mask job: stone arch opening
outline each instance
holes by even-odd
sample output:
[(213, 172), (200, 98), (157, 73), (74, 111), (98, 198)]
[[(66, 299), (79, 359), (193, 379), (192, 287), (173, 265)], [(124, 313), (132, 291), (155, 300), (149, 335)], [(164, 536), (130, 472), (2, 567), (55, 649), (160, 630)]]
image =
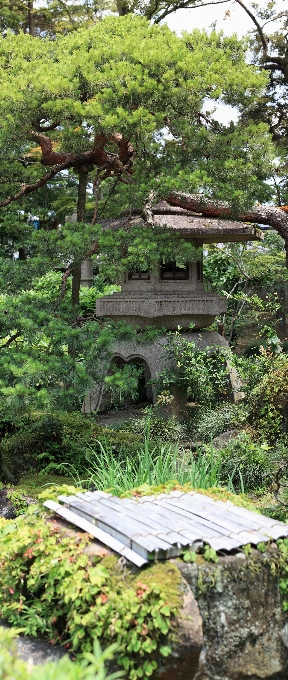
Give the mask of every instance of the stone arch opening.
[(151, 372), (149, 366), (147, 362), (143, 357), (135, 355), (129, 356), (124, 358), (121, 354), (115, 354), (112, 359), (111, 364), (111, 368), (113, 365), (120, 369), (126, 365), (130, 366), (134, 366), (141, 370), (138, 379), (138, 394), (136, 398), (130, 400), (131, 402), (136, 404), (146, 402), (153, 403), (153, 391), (151, 381)]

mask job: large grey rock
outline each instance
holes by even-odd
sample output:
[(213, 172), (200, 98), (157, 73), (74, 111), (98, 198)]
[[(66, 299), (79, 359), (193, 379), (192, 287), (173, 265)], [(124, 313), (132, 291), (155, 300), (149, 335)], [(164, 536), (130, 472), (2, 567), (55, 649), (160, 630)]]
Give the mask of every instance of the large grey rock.
[(228, 445), (230, 441), (230, 440), (236, 438), (240, 432), (236, 429), (232, 429), (225, 432), (220, 435), (219, 435), (212, 440), (212, 443), (215, 449), (221, 449)]
[(0, 490), (0, 516), (3, 517), (8, 520), (9, 519), (14, 519), (16, 515), (15, 510), (13, 506), (11, 501), (7, 497), (8, 491), (7, 489), (4, 489)]
[[(44, 664), (45, 662), (57, 661), (68, 652), (58, 644), (53, 645), (47, 641), (30, 636), (19, 636), (16, 640), (17, 657), (22, 660), (28, 662), (28, 661), (34, 665)], [(10, 625), (3, 621), (1, 621), (0, 627), (5, 628), (10, 628)], [(1, 679), (2, 680), (3, 675), (0, 675)]]
[[(283, 613), (278, 579), (272, 576), (269, 561), (255, 549), (248, 561), (243, 553), (220, 557), (219, 563), (188, 564), (178, 561), (177, 565), (195, 595), (203, 621), (203, 646), (197, 670), (186, 674), (186, 680), (255, 680), (263, 679), (287, 680), (288, 670), (288, 632), (287, 614)], [(270, 558), (273, 558), (273, 546), (270, 550)]]

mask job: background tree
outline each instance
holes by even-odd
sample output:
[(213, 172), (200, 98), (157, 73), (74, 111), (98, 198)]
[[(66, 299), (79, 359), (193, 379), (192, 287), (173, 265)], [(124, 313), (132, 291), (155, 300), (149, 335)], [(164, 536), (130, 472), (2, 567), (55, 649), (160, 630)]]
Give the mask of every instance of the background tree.
[[(283, 241), (273, 230), (264, 232), (264, 243), (236, 244), (226, 244), (210, 246), (206, 249), (206, 254), (204, 258), (204, 279), (208, 288), (226, 296), (227, 300), (227, 312), (220, 320), (224, 327), (225, 338), (234, 345), (240, 335), (246, 337), (247, 345), (247, 334), (251, 335), (252, 328), (255, 343), (261, 340), (261, 334), (276, 335), (275, 326), (282, 339), (286, 337), (286, 317), (287, 293), (286, 293), (288, 274), (285, 264), (285, 251)], [(262, 343), (265, 341), (262, 336)]]
[[(221, 101), (237, 106), (251, 106), (266, 85), (266, 75), (245, 63), (245, 49), (235, 37), (227, 39), (213, 32), (209, 35), (197, 31), (179, 38), (166, 27), (149, 25), (146, 19), (129, 16), (118, 19), (110, 16), (94, 26), (50, 41), (23, 34), (7, 36), (0, 45), (1, 112), (0, 147), (1, 166), (0, 193), (4, 228), (3, 241), (6, 257), (1, 262), (3, 299), (1, 318), (2, 392), (4, 397), (23, 409), (31, 397), (33, 409), (37, 403), (79, 406), (85, 389), (92, 379), (112, 331), (98, 326), (88, 305), (85, 310), (79, 288), (81, 262), (101, 246), (100, 269), (105, 245), (97, 227), (99, 218), (142, 206), (148, 196), (179, 196), (180, 189), (198, 191), (228, 201), (237, 215), (257, 199), (266, 200), (272, 195), (268, 182), (273, 151), (266, 125), (242, 121), (225, 128), (203, 112), (203, 102), (209, 97), (211, 103)], [(52, 226), (63, 221), (66, 205), (71, 211), (73, 202), (79, 220), (56, 229)], [(33, 229), (41, 207), (42, 230)], [(103, 285), (100, 276), (98, 289), (93, 289), (93, 304)], [(16, 251), (27, 259), (14, 261)], [(135, 246), (134, 251), (142, 257), (144, 250)], [(73, 273), (72, 286), (68, 277)]]
[[(263, 181), (267, 173), (271, 152), (265, 128), (258, 126), (232, 127), (226, 132), (222, 126), (207, 124), (201, 113), (204, 99), (221, 100), (231, 103), (249, 103), (263, 88), (266, 79), (245, 63), (245, 54), (239, 41), (226, 39), (213, 33), (209, 37), (199, 32), (178, 39), (167, 27), (148, 26), (146, 20), (133, 17), (119, 19), (108, 18), (91, 29), (77, 32), (52, 43), (25, 35), (7, 37), (1, 44), (1, 88), (2, 114), (5, 121), (0, 134), (0, 153), (2, 157), (2, 207), (18, 202), (46, 185), (61, 173), (71, 171), (78, 183), (78, 220), (83, 222), (86, 193), (84, 185), (94, 168), (94, 183), (104, 182), (104, 202), (117, 190), (116, 210), (139, 204), (152, 188), (163, 194), (169, 189), (185, 184), (196, 189), (215, 185), (223, 196), (226, 179), (230, 178), (225, 190), (236, 205), (270, 193)], [(79, 284), (73, 290), (73, 300), (77, 303)], [(220, 180), (219, 169), (225, 156), (226, 162)], [(247, 193), (248, 158), (251, 183)], [(243, 190), (239, 187), (242, 174)], [(261, 136), (261, 155), (258, 149)]]
[(288, 138), (288, 107), (287, 103), (288, 87), (288, 48), (287, 43), (288, 11), (285, 9), (279, 12), (275, 1), (266, 2), (264, 6), (255, 4), (252, 12), (242, 0), (237, 0), (238, 3), (249, 16), (254, 26), (254, 30), (249, 42), (253, 63), (267, 72), (269, 77), (265, 91), (255, 104), (252, 109), (242, 110), (243, 119), (253, 118), (258, 124), (261, 120), (267, 123), (277, 150), (278, 160), (271, 177), (275, 187), (275, 198), (278, 205), (285, 205), (288, 201), (287, 168)]
[(17, 34), (22, 31), (31, 35), (44, 38), (54, 38), (60, 34), (67, 34), (84, 26), (90, 26), (100, 19), (104, 10), (109, 9), (110, 5), (106, 0), (96, 1), (98, 0), (40, 0), (36, 2), (33, 0), (1, 0), (0, 13), (0, 31), (5, 36), (9, 30)]

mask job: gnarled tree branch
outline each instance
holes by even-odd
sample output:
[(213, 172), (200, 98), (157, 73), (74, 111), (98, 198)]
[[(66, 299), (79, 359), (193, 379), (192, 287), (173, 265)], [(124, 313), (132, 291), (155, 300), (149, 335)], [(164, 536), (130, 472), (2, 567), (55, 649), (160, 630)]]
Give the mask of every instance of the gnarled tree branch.
[[(230, 0), (217, 0), (209, 2), (196, 3), (195, 0), (181, 0), (175, 4), (171, 5), (158, 14), (154, 22), (156, 24), (160, 23), (167, 16), (173, 13), (179, 9), (195, 9), (199, 7), (222, 4), (226, 3)], [(145, 15), (150, 21), (157, 11), (157, 7), (155, 12), (154, 6), (152, 12), (146, 12)]]
[(149, 193), (144, 205), (143, 212), (144, 220), (147, 226), (154, 226), (154, 217), (152, 209), (155, 199), (156, 195), (154, 190), (152, 189)]
[(70, 163), (63, 163), (57, 166), (53, 169), (47, 173), (38, 181), (31, 184), (22, 184), (20, 190), (16, 194), (12, 195), (0, 202), (0, 208), (9, 205), (10, 203), (21, 199), (23, 196), (35, 191), (43, 186), (58, 173), (70, 167)]
[(0, 346), (0, 350), (8, 347), (21, 335), (21, 331), (17, 331), (16, 333), (11, 336), (10, 337), (4, 344)]
[[(251, 209), (246, 211), (237, 218), (243, 221), (268, 225), (274, 228), (281, 236), (284, 240), (286, 253), (286, 262), (288, 268), (288, 214), (286, 214), (285, 205), (281, 208), (274, 206), (256, 204)], [(201, 212), (203, 215), (213, 217), (233, 217), (232, 210), (228, 203), (220, 201), (215, 201), (206, 198), (200, 194), (189, 194), (182, 192), (172, 192), (165, 200), (171, 205), (178, 206), (192, 211)]]
[[(132, 144), (119, 133), (115, 133), (108, 138), (102, 135), (95, 135), (94, 147), (92, 150), (79, 153), (59, 152), (53, 150), (52, 140), (41, 132), (30, 132), (38, 142), (41, 148), (42, 153), (41, 164), (54, 167), (39, 180), (31, 184), (22, 184), (19, 191), (0, 202), (0, 208), (6, 206), (15, 201), (20, 200), (23, 196), (35, 191), (43, 186), (51, 179), (60, 172), (64, 170), (72, 167), (76, 169), (83, 168), (90, 165), (96, 165), (102, 173), (101, 180), (114, 175), (118, 180), (127, 184), (132, 182), (131, 176), (136, 152)], [(118, 154), (111, 153), (105, 149), (106, 144), (113, 142), (117, 144), (118, 148)]]
[[(76, 169), (88, 165), (95, 165), (103, 171), (102, 179), (115, 175), (120, 176), (124, 173), (128, 178), (131, 174), (135, 155), (135, 151), (131, 143), (120, 134), (116, 133), (112, 134), (109, 138), (103, 135), (96, 135), (93, 149), (79, 153), (71, 153), (63, 151), (58, 152), (53, 150), (52, 140), (42, 133), (32, 131), (31, 134), (39, 143), (42, 153), (41, 163), (48, 167), (53, 165), (65, 163)], [(113, 141), (118, 147), (118, 154), (112, 153), (106, 150), (105, 146)]]
[(256, 18), (246, 5), (244, 3), (242, 0), (236, 0), (237, 4), (239, 4), (249, 16), (256, 27), (262, 44), (264, 55), (266, 58), (268, 55), (268, 44), (265, 36), (263, 32), (262, 28)]
[(60, 303), (65, 296), (67, 288), (67, 281), (70, 275), (72, 274), (73, 270), (73, 265), (70, 264), (67, 268), (63, 274), (61, 282), (61, 286), (60, 293), (58, 297), (55, 302), (54, 308), (56, 308)]
[(53, 123), (49, 124), (46, 126), (41, 126), (41, 124), (39, 120), (33, 123), (33, 127), (35, 127), (37, 131), (37, 132), (44, 133), (54, 130), (60, 125), (60, 121), (56, 121)]

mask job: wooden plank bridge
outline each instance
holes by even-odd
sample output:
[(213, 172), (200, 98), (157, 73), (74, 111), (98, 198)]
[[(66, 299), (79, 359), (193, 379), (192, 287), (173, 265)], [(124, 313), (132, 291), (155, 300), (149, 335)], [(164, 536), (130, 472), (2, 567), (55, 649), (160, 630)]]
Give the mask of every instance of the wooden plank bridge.
[(59, 504), (48, 500), (44, 505), (68, 521), (85, 530), (106, 545), (139, 566), (157, 559), (167, 559), (178, 556), (186, 549), (197, 551), (205, 542), (217, 551), (232, 551), (250, 543), (254, 545), (288, 536), (288, 524), (267, 517), (234, 505), (228, 501), (224, 502), (194, 491), (189, 492), (173, 491), (168, 494), (162, 494), (137, 498), (119, 498), (109, 493), (99, 491), (87, 492), (68, 496), (58, 496)]

